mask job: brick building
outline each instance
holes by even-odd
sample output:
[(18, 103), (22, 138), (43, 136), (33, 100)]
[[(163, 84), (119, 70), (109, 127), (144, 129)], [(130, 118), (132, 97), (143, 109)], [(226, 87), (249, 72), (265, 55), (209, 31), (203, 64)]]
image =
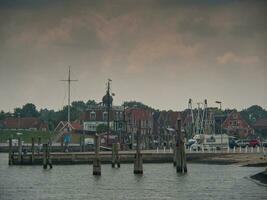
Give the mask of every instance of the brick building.
[(255, 130), (256, 134), (261, 136), (262, 137), (267, 139), (267, 118), (261, 118), (263, 119), (259, 119), (252, 125)]
[(37, 118), (33, 117), (25, 117), (23, 118), (8, 118), (4, 120), (2, 120), (1, 125), (0, 127), (3, 129), (13, 129), (18, 130), (16, 129), (29, 130), (36, 130), (47, 131), (48, 129), (48, 124), (45, 123), (41, 120)]
[(140, 119), (141, 121), (141, 134), (152, 134), (153, 126), (153, 113), (152, 111), (148, 109), (134, 108), (127, 108), (125, 112), (125, 117), (127, 133), (136, 133), (136, 132), (138, 128), (138, 123)]
[[(81, 119), (83, 123), (83, 130), (87, 131), (96, 132), (96, 130), (97, 126), (101, 124), (105, 124), (107, 125), (108, 116), (108, 112), (106, 107), (101, 105), (97, 106), (95, 106), (90, 108), (82, 115)], [(124, 118), (124, 111), (122, 106), (113, 106), (110, 110), (109, 119), (110, 123), (110, 127), (111, 131), (117, 131), (121, 129), (122, 129), (122, 122)]]
[(235, 110), (228, 114), (228, 115), (226, 119), (223, 123), (223, 129), (226, 130), (229, 135), (233, 135), (238, 136), (242, 138), (248, 137), (250, 135), (254, 134), (254, 130), (253, 129), (242, 117), (240, 113)]
[(162, 111), (155, 114), (154, 121), (154, 131), (153, 131), (155, 135), (161, 134), (160, 133), (164, 130), (162, 129), (171, 128), (176, 129), (177, 119), (182, 117), (181, 112), (175, 111)]

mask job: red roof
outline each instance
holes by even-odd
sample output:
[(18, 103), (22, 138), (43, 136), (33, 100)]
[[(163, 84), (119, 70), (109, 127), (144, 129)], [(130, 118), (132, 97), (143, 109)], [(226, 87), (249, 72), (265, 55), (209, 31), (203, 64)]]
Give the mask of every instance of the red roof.
[(267, 118), (262, 118), (264, 119), (260, 119), (256, 121), (253, 125), (254, 128), (259, 129), (267, 129)]
[(72, 127), (77, 130), (82, 130), (82, 125), (81, 127), (80, 123), (76, 122), (71, 122)]
[(136, 108), (130, 108), (126, 110), (126, 116), (128, 116), (136, 120), (136, 121), (141, 120), (147, 120), (152, 119), (153, 115), (152, 117), (152, 111), (146, 109)]
[(5, 119), (3, 123), (5, 128), (10, 129), (27, 129), (34, 128), (38, 129), (42, 128), (46, 128), (48, 127), (47, 124), (43, 123), (40, 119), (32, 117), (27, 117), (23, 118), (9, 118)]

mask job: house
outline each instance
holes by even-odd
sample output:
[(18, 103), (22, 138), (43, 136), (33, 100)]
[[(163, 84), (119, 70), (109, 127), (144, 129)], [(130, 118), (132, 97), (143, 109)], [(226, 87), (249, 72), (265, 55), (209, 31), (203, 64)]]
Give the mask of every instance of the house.
[(261, 118), (263, 119), (259, 119), (252, 125), (255, 130), (256, 133), (260, 135), (264, 138), (267, 138), (267, 118)]
[[(96, 105), (98, 106), (91, 107), (85, 112), (83, 114), (81, 118), (81, 121), (83, 121), (83, 130), (87, 131), (96, 132), (97, 126), (101, 124), (103, 124), (107, 125), (108, 121), (108, 114), (107, 107), (102, 105)], [(122, 122), (124, 118), (124, 108), (121, 106), (112, 106), (109, 113), (109, 122), (111, 131), (118, 131), (122, 129)]]
[(232, 135), (237, 136), (241, 138), (244, 138), (254, 134), (254, 130), (253, 129), (242, 117), (240, 113), (235, 110), (233, 110), (227, 117), (225, 121), (224, 121), (222, 125), (223, 129), (225, 129), (229, 135)]
[(169, 128), (176, 129), (177, 123), (177, 119), (181, 119), (182, 115), (181, 116), (181, 112), (176, 111), (173, 111), (169, 110), (171, 111), (162, 111), (155, 115), (154, 120), (154, 134), (157, 135), (164, 131), (163, 129)]
[(153, 126), (153, 115), (152, 111), (148, 109), (138, 108), (127, 108), (125, 112), (125, 117), (126, 123), (127, 133), (136, 133), (138, 129), (139, 123), (140, 120), (141, 122), (141, 134), (152, 134)]
[(41, 120), (35, 117), (26, 117), (22, 118), (8, 118), (2, 121), (1, 126), (2, 129), (15, 129), (32, 130), (36, 130), (47, 131), (48, 129), (48, 124), (45, 123)]
[(68, 123), (67, 121), (60, 121), (59, 123), (54, 130), (56, 132), (66, 132), (70, 131), (68, 129), (70, 128), (72, 132), (82, 131), (82, 127), (80, 123), (75, 121), (76, 122), (72, 122)]

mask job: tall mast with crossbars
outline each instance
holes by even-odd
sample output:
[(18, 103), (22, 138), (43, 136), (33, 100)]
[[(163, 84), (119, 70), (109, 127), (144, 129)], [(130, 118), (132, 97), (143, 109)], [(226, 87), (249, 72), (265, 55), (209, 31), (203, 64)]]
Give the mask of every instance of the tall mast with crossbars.
[(70, 70), (71, 66), (69, 66), (68, 79), (64, 80), (60, 80), (63, 81), (68, 82), (68, 127), (70, 131), (70, 100), (71, 92), (70, 88), (71, 82), (75, 81), (79, 81), (77, 80), (73, 80), (71, 79)]

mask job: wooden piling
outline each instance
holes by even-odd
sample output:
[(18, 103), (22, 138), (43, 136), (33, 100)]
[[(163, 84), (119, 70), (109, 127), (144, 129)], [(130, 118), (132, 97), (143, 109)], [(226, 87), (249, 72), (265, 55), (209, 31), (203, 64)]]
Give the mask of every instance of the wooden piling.
[(32, 136), (32, 140), (31, 151), (32, 155), (31, 153), (31, 163), (34, 164), (34, 160), (35, 146), (35, 140)]
[(46, 169), (47, 169), (47, 163), (48, 165), (47, 160), (47, 150), (48, 152), (47, 148), (47, 144), (43, 144), (43, 168)]
[(47, 169), (48, 164), (51, 170), (52, 168), (52, 162), (50, 154), (51, 150), (51, 146), (49, 142), (45, 144), (43, 144), (43, 168), (46, 169)]
[(142, 156), (140, 148), (140, 144), (141, 128), (141, 120), (139, 120), (137, 134), (137, 144), (135, 157), (134, 164), (134, 174), (143, 174), (143, 163)]
[(60, 140), (61, 142), (61, 151), (64, 152), (64, 137), (62, 135), (60, 139), (62, 140)]
[(172, 140), (173, 155), (173, 166), (176, 166), (176, 156), (177, 158), (176, 154), (177, 150), (176, 149), (176, 134), (174, 134)]
[(118, 143), (113, 143), (112, 146), (112, 168), (114, 168), (117, 163), (117, 167), (120, 168), (120, 160), (119, 153), (118, 153), (120, 148), (120, 144)]
[(82, 152), (85, 152), (85, 136), (83, 134), (82, 139)]
[(12, 140), (13, 139), (9, 138), (9, 159), (8, 163), (9, 165), (13, 165), (13, 151), (12, 144)]
[(38, 137), (38, 154), (40, 154), (41, 150), (41, 137)]
[(186, 158), (184, 142), (184, 136), (181, 130), (181, 119), (178, 119), (177, 122), (177, 126), (176, 143), (176, 169), (177, 173), (186, 173), (187, 171)]
[(95, 175), (100, 176), (101, 174), (101, 163), (99, 155), (100, 145), (100, 139), (98, 134), (96, 134), (95, 137), (95, 157), (93, 161), (93, 175)]
[(48, 152), (47, 155), (47, 161), (50, 168), (51, 170), (52, 168), (52, 161), (51, 156), (52, 142), (51, 137), (49, 140), (47, 151)]
[(79, 138), (80, 152), (82, 152), (83, 148), (82, 136), (79, 137)]
[(18, 139), (18, 162), (21, 163), (22, 163), (22, 142), (20, 136)]

